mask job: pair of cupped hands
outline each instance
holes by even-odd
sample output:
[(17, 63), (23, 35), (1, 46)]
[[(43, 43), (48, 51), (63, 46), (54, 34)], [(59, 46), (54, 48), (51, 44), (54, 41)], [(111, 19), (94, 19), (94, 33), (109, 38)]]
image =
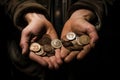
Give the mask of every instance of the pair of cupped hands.
[[(90, 44), (87, 45), (83, 47), (83, 49), (79, 51), (70, 51), (66, 49), (66, 48), (62, 46), (60, 49), (56, 49), (55, 51), (55, 55), (53, 56), (47, 57), (49, 56), (39, 56), (35, 54), (32, 52), (30, 52), (28, 56), (29, 56), (30, 59), (36, 62), (44, 67), (48, 67), (50, 69), (58, 69), (63, 63), (64, 62), (68, 63), (74, 59), (76, 58), (76, 59), (80, 60), (84, 58), (95, 45), (95, 43), (98, 39), (98, 35), (95, 26), (90, 23), (89, 22), (90, 19), (94, 18), (95, 15), (90, 11), (89, 10), (82, 9), (78, 10), (75, 10), (77, 11), (73, 12), (69, 19), (67, 20), (63, 27), (61, 35), (61, 39), (64, 39), (64, 36), (69, 32), (73, 32), (77, 34), (87, 33), (90, 37)], [(28, 23), (28, 24), (22, 31), (21, 35), (20, 46), (22, 49), (22, 54), (24, 55), (28, 53), (29, 47), (29, 42), (34, 42), (38, 37), (38, 35), (42, 33), (42, 30), (43, 28), (46, 29), (46, 33), (44, 34), (49, 34), (52, 40), (58, 38), (57, 35), (57, 34), (51, 22), (47, 19), (46, 18), (43, 14), (35, 13), (27, 13), (25, 16), (25, 18)]]

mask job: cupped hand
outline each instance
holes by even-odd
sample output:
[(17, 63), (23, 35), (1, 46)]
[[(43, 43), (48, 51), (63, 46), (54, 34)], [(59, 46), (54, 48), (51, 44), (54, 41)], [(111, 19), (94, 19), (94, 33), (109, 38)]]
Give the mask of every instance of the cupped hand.
[(51, 38), (52, 40), (57, 38), (57, 36), (56, 32), (53, 27), (54, 26), (50, 23), (51, 22), (47, 20), (44, 15), (35, 13), (29, 13), (25, 15), (25, 18), (28, 23), (28, 25), (22, 30), (21, 37), (20, 45), (22, 49), (22, 54), (24, 55), (29, 54), (29, 58), (32, 60), (36, 61), (38, 63), (43, 66), (49, 66), (47, 67), (51, 69), (53, 68), (57, 69), (62, 62), (61, 58), (60, 57), (60, 49), (56, 49), (55, 51), (55, 55), (50, 57), (44, 56), (46, 57), (39, 56), (35, 54), (32, 52), (29, 53), (29, 52), (29, 46), (30, 42), (33, 42), (40, 37), (37, 37), (42, 35), (40, 34), (48, 34)]
[(82, 50), (78, 51), (79, 50), (75, 51), (71, 51), (66, 48), (63, 46), (61, 49), (61, 56), (64, 60), (65, 62), (69, 62), (75, 58), (79, 60), (85, 57), (89, 52), (95, 45), (96, 41), (98, 40), (98, 36), (97, 31), (94, 25), (92, 25), (89, 21), (90, 19), (94, 17), (94, 15), (91, 11), (82, 9), (83, 10), (78, 10), (74, 12), (71, 16), (66, 22), (63, 28), (61, 36), (61, 39), (66, 40), (65, 35), (66, 37), (66, 34), (70, 32), (74, 32), (74, 33), (79, 35), (84, 34), (85, 34), (89, 35), (90, 39), (90, 43), (84, 46)]

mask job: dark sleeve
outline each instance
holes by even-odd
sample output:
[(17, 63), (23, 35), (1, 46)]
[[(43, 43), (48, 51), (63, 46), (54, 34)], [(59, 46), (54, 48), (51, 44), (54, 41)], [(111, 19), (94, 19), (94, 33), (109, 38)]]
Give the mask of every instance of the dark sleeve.
[(98, 30), (101, 26), (103, 17), (109, 14), (108, 13), (109, 7), (110, 9), (112, 5), (113, 6), (115, 2), (115, 0), (78, 0), (76, 3), (72, 4), (72, 5), (69, 11), (70, 15), (69, 13), (70, 16), (75, 10), (82, 9), (86, 9), (90, 10), (94, 13), (95, 13), (96, 17), (95, 21), (96, 19), (95, 25)]
[(48, 19), (48, 13), (45, 7), (44, 7), (40, 4), (34, 0), (0, 0), (0, 1), (4, 1), (4, 3), (0, 4), (4, 6), (5, 10), (7, 15), (9, 15), (13, 22), (16, 27), (20, 29), (24, 28), (27, 23), (26, 23), (24, 19), (24, 15), (29, 12), (34, 12), (44, 14)]

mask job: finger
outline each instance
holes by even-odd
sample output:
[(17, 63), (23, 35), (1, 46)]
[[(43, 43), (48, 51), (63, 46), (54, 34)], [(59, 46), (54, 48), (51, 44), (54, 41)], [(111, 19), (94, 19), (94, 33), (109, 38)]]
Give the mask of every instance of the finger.
[(60, 65), (63, 63), (62, 59), (60, 55), (60, 49), (56, 49), (55, 51), (55, 55), (57, 63)]
[(63, 47), (61, 48), (61, 52), (60, 56), (64, 59), (70, 52), (69, 50)]
[(31, 43), (36, 41), (38, 37), (36, 36), (31, 39)]
[(89, 24), (90, 27), (87, 28), (87, 34), (90, 36), (91, 40), (90, 41), (91, 47), (94, 47), (96, 42), (97, 41), (99, 37), (95, 28), (93, 25)]
[(54, 28), (53, 29), (53, 25), (49, 22), (48, 21), (46, 25), (47, 29), (46, 34), (50, 35), (51, 37), (51, 39), (56, 39), (57, 37), (58, 39), (57, 34)]
[(95, 44), (99, 38), (97, 34), (98, 33), (93, 32), (89, 34), (90, 38), (91, 38), (90, 43), (91, 47), (93, 47), (94, 49)]
[(30, 37), (30, 33), (23, 30), (21, 34), (20, 47), (21, 45), (22, 50), (22, 54), (26, 54), (28, 50), (29, 45), (28, 45)]
[(32, 52), (30, 52), (29, 57), (30, 59), (38, 63), (43, 66), (47, 66), (48, 65), (46, 61), (43, 59), (42, 58), (42, 57), (37, 55)]
[(78, 53), (77, 58), (79, 60), (83, 59), (89, 51), (90, 51), (91, 47), (90, 45), (87, 45), (83, 48), (84, 49), (79, 52), (81, 53)]
[(24, 42), (22, 43), (21, 41), (21, 45), (20, 43), (22, 50), (22, 54), (25, 55), (27, 54), (29, 45), (28, 46), (28, 42)]
[(55, 56), (51, 56), (50, 59), (53, 64), (55, 69), (58, 69), (59, 68), (59, 64), (57, 63), (56, 58)]
[(75, 57), (76, 59), (76, 57), (79, 52), (80, 51), (73, 51), (63, 60), (68, 63), (74, 59)]
[[(60, 56), (60, 49), (56, 48), (55, 49), (55, 55), (50, 57), (51, 60), (55, 68), (55, 69), (59, 68), (59, 65), (62, 64), (62, 60)], [(54, 36), (51, 36), (52, 40), (57, 39), (57, 36), (54, 34), (50, 34)], [(59, 44), (62, 45), (62, 44), (63, 43)]]
[(71, 22), (68, 20), (65, 24), (62, 31), (61, 35), (61, 39), (66, 40), (66, 37), (65, 37), (67, 33), (71, 32), (72, 31), (71, 28)]
[[(50, 23), (47, 24), (48, 28), (46, 29), (48, 29), (46, 33), (46, 34), (50, 35), (52, 40), (59, 38), (58, 37), (56, 32), (55, 29), (54, 29), (52, 24)], [(60, 49), (56, 49), (55, 51), (55, 55), (57, 59), (56, 59), (58, 64), (62, 64), (62, 61), (60, 57)]]
[(48, 67), (49, 69), (53, 69), (54, 67), (54, 65), (49, 58), (50, 57), (43, 57), (44, 60), (48, 63)]

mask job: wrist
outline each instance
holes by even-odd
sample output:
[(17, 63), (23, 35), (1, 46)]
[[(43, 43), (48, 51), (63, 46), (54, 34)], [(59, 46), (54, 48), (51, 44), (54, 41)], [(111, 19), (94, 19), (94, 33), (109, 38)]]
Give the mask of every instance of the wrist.
[(81, 9), (77, 10), (72, 14), (70, 18), (75, 19), (84, 19), (89, 21), (90, 20), (94, 18), (95, 18), (95, 16), (93, 12), (89, 10), (84, 9)]
[(25, 16), (25, 20), (29, 23), (32, 21), (40, 21), (42, 18), (44, 21), (45, 16), (43, 14), (33, 13), (27, 13)]

